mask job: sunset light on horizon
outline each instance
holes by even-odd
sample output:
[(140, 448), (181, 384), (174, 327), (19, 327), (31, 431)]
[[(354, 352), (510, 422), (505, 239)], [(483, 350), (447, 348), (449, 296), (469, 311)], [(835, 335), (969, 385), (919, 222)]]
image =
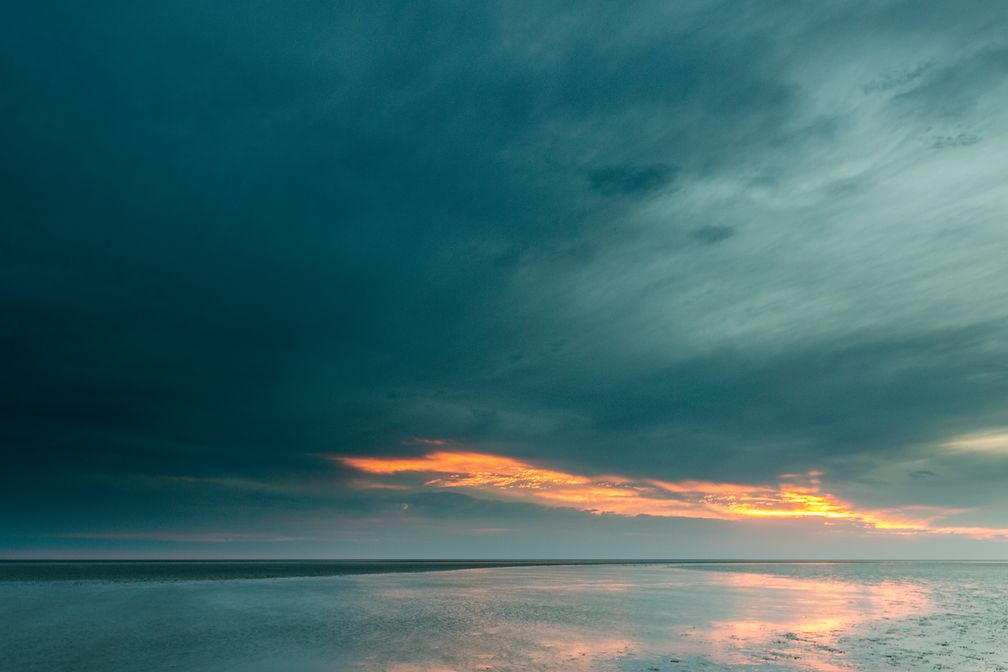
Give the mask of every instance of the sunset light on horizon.
[[(966, 527), (940, 524), (942, 518), (962, 511), (932, 508), (922, 517), (920, 507), (914, 507), (913, 515), (896, 507), (884, 510), (861, 509), (822, 490), (822, 471), (811, 471), (805, 474), (782, 474), (777, 485), (722, 483), (688, 480), (673, 482), (611, 475), (594, 477), (538, 467), (528, 462), (505, 456), (474, 452), (441, 450), (414, 457), (375, 457), (329, 456), (332, 461), (363, 473), (377, 475), (414, 474), (431, 478), (412, 483), (412, 487), (458, 488), (482, 495), (531, 502), (550, 507), (568, 507), (598, 515), (673, 517), (730, 520), (769, 518), (822, 518), (824, 522), (843, 521), (866, 528), (905, 534), (923, 533), (963, 535), (980, 539), (1008, 539), (1008, 528)], [(357, 488), (410, 488), (401, 483), (374, 482), (358, 482)], [(449, 445), (443, 440), (427, 440), (420, 445)]]

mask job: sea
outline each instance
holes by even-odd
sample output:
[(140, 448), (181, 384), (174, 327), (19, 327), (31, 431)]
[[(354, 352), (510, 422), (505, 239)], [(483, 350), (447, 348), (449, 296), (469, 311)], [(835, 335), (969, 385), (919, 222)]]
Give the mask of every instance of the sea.
[(919, 670), (1008, 671), (1008, 563), (988, 562), (740, 562), (734, 561), (611, 561), (0, 562), (0, 669), (6, 672), (245, 671), (338, 672), (346, 670), (405, 672), (493, 671), (860, 670)]

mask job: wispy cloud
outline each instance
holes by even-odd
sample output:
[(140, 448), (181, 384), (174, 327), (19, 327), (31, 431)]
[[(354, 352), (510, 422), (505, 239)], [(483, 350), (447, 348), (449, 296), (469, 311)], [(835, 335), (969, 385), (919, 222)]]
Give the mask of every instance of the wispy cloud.
[(1008, 431), (1002, 430), (963, 436), (942, 444), (947, 448), (960, 451), (1002, 453), (1008, 456)]
[(432, 446), (443, 447), (449, 444), (448, 440), (436, 438), (414, 437), (412, 439), (403, 442), (404, 445), (415, 445)]
[(109, 531), (82, 531), (58, 535), (64, 538), (118, 541), (144, 541), (186, 543), (206, 543), (219, 544), (239, 542), (276, 543), (309, 540), (311, 537), (254, 533), (228, 532), (131, 532)]
[(910, 507), (880, 510), (859, 507), (822, 490), (821, 471), (812, 471), (802, 474), (783, 474), (776, 485), (750, 484), (688, 480), (672, 482), (654, 479), (629, 478), (615, 475), (594, 477), (541, 467), (510, 457), (483, 453), (436, 451), (417, 457), (367, 457), (331, 456), (333, 461), (361, 472), (377, 476), (414, 475), (423, 477), (412, 484), (417, 487), (460, 488), (490, 496), (528, 501), (544, 506), (573, 508), (599, 515), (676, 517), (730, 520), (782, 518), (817, 518), (827, 522), (842, 521), (865, 528), (905, 534), (924, 533), (957, 534), (980, 538), (1008, 538), (1008, 529), (979, 527), (945, 526), (939, 520), (962, 511), (927, 507)]

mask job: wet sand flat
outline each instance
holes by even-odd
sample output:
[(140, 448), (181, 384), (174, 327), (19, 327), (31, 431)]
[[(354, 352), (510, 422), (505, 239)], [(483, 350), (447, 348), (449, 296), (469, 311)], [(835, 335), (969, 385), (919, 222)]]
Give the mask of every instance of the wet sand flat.
[(463, 670), (953, 670), (1008, 670), (1008, 563), (659, 564), (483, 567), (449, 571), (373, 573), (252, 579), (89, 579), (85, 580), (11, 579), (0, 581), (0, 651), (3, 669), (15, 672), (80, 670), (386, 670), (404, 672)]

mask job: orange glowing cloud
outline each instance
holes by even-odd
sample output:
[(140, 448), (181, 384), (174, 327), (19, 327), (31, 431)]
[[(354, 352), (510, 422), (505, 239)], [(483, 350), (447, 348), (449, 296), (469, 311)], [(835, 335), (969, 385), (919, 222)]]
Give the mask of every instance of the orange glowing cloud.
[[(929, 533), (960, 534), (978, 538), (1008, 539), (1008, 529), (935, 525), (937, 518), (955, 511), (932, 511), (929, 517), (915, 517), (901, 511), (860, 509), (821, 490), (821, 472), (814, 471), (803, 474), (783, 474), (776, 486), (687, 480), (672, 482), (650, 479), (634, 479), (618, 476), (592, 477), (539, 467), (511, 457), (472, 452), (435, 451), (418, 457), (365, 457), (331, 456), (333, 461), (360, 472), (377, 476), (416, 474), (424, 476), (422, 484), (427, 487), (467, 489), (491, 496), (532, 502), (546, 506), (574, 508), (599, 515), (679, 517), (729, 520), (787, 518), (807, 518), (847, 522), (863, 527), (904, 534)], [(365, 487), (381, 487), (380, 483)]]

